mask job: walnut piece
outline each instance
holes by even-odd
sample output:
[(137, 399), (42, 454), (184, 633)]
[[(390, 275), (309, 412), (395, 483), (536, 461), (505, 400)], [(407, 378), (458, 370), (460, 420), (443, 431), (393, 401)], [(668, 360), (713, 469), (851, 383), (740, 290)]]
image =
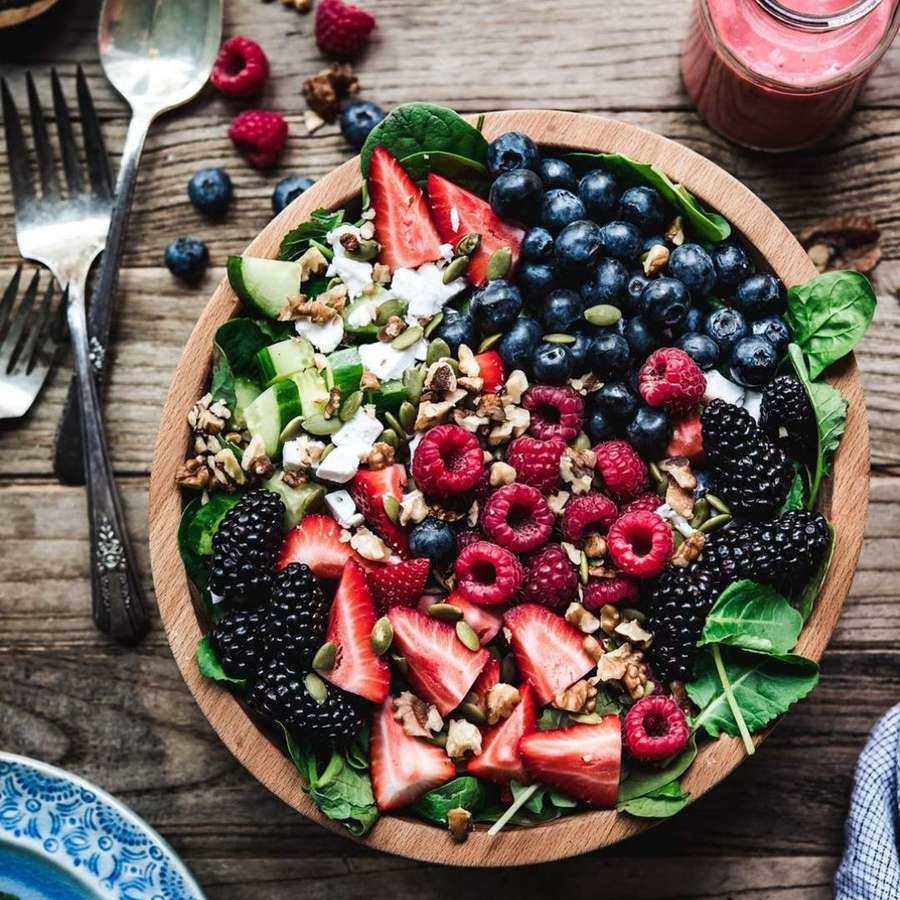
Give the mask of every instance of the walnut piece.
[(606, 634), (611, 636), (622, 619), (621, 615), (617, 608), (611, 604), (604, 604), (600, 610), (600, 616), (601, 630)]
[(706, 535), (698, 530), (695, 530), (692, 534), (683, 541), (676, 551), (671, 560), (671, 564), (682, 568), (686, 567), (696, 560), (703, 548), (706, 539)]
[(439, 401), (424, 400), (420, 403), (414, 427), (415, 431), (424, 431), (444, 421), (454, 407), (466, 396), (466, 392), (460, 389), (456, 389), (448, 394), (445, 400)]
[(484, 384), (484, 380), (479, 376), (469, 376), (461, 375), (457, 380), (458, 386), (473, 395), (478, 395), (483, 390)]
[(697, 483), (691, 468), (690, 461), (684, 457), (674, 457), (658, 462), (659, 467), (668, 477), (668, 484), (665, 501), (680, 515), (689, 518), (693, 515), (694, 495)]
[(568, 491), (558, 491), (557, 493), (550, 495), (547, 499), (548, 506), (554, 514), (558, 516), (561, 515), (571, 495)]
[(507, 417), (506, 412), (502, 398), (495, 394), (485, 394), (478, 398), (476, 406), (476, 412), (480, 415), (496, 423), (504, 422)]
[(468, 834), (474, 827), (471, 813), (467, 810), (461, 807), (456, 807), (448, 811), (447, 816), (448, 828), (455, 843), (462, 843), (466, 841)]
[(482, 741), (482, 735), (477, 726), (463, 719), (450, 720), (445, 748), (447, 755), (452, 759), (460, 759), (470, 752), (474, 755), (481, 753)]
[(391, 557), (391, 551), (381, 538), (367, 528), (360, 526), (351, 537), (350, 546), (366, 559), (373, 561), (385, 562)]
[(380, 380), (372, 372), (365, 370), (362, 375), (360, 382), (360, 387), (363, 391), (367, 390), (371, 391), (376, 390), (380, 387)]
[(480, 375), (480, 368), (471, 349), (466, 344), (461, 344), (458, 349), (457, 356), (459, 364), (460, 373), (465, 376), (472, 377), (476, 377)]
[(676, 216), (672, 221), (665, 232), (666, 239), (676, 247), (682, 245), (685, 239), (683, 220), (681, 216)]
[(573, 447), (567, 447), (560, 459), (560, 474), (564, 482), (570, 485), (573, 493), (577, 495), (589, 493), (592, 484), (594, 468), (596, 464), (596, 456), (592, 450), (578, 450)]
[(267, 478), (273, 474), (275, 467), (266, 452), (265, 443), (261, 436), (257, 435), (253, 437), (242, 453), (241, 468), (245, 471), (259, 478)]
[(221, 433), (231, 415), (230, 410), (220, 401), (213, 403), (212, 394), (207, 393), (194, 404), (189, 412), (187, 417), (189, 425), (195, 433), (210, 435)]
[(643, 256), (643, 269), (646, 276), (652, 277), (659, 273), (668, 263), (670, 254), (668, 248), (661, 244), (654, 244), (647, 253)]
[(202, 491), (208, 488), (211, 477), (211, 473), (203, 456), (188, 459), (177, 471), (175, 477), (176, 485), (193, 490)]
[(588, 559), (595, 560), (603, 559), (607, 555), (608, 547), (606, 539), (600, 535), (592, 532), (587, 535), (585, 541), (584, 552)]
[(282, 477), (282, 483), (286, 486), (292, 488), (296, 488), (309, 482), (309, 476), (305, 473), (298, 470), (283, 470)]
[(502, 399), (505, 404), (509, 404), (518, 405), (521, 401), (523, 395), (529, 386), (528, 379), (523, 371), (516, 369), (508, 377), (505, 384), (505, 392)]
[(420, 523), (428, 516), (430, 511), (428, 506), (421, 491), (417, 490), (404, 494), (400, 502), (400, 524), (403, 526)]
[(516, 479), (516, 471), (512, 466), (505, 462), (501, 461), (496, 461), (491, 465), (489, 477), (489, 482), (492, 487), (499, 487), (513, 483)]
[(452, 367), (445, 360), (437, 360), (428, 367), (422, 389), (434, 395), (431, 399), (440, 400), (457, 390), (457, 377)]
[(556, 695), (552, 702), (552, 706), (562, 711), (573, 713), (592, 712), (595, 706), (597, 693), (597, 688), (587, 680), (583, 679), (573, 684)]
[(641, 646), (647, 646), (652, 639), (652, 635), (644, 629), (636, 619), (622, 622), (615, 627), (614, 632), (618, 636), (626, 638), (631, 644)]
[(401, 722), (404, 731), (408, 736), (416, 737), (429, 738), (442, 729), (443, 721), (436, 707), (432, 704), (427, 703), (408, 691), (403, 691), (393, 702), (394, 709), (393, 713), (394, 719)]
[(400, 316), (394, 315), (389, 317), (388, 321), (378, 331), (377, 336), (379, 341), (389, 343), (405, 331), (408, 325)]
[(375, 263), (373, 267), (372, 278), (375, 283), (380, 284), (386, 284), (390, 282), (391, 278), (391, 271), (389, 267), (381, 263)]
[(393, 464), (395, 451), (392, 446), (384, 442), (379, 441), (374, 444), (366, 459), (366, 464), (370, 470), (382, 470)]
[(480, 428), (489, 424), (487, 419), (479, 416), (469, 410), (457, 408), (453, 410), (452, 417), (455, 424), (467, 431), (471, 433), (477, 433)]
[(307, 78), (303, 83), (302, 92), (310, 108), (329, 123), (336, 120), (339, 110), (341, 100), (358, 92), (359, 86), (351, 65), (345, 63), (332, 65)]
[(584, 633), (591, 634), (600, 629), (600, 620), (589, 611), (581, 603), (571, 602), (566, 610), (565, 615), (566, 621), (573, 625)]
[(519, 690), (513, 686), (499, 681), (490, 688), (486, 700), (486, 712), (488, 725), (493, 725), (500, 721), (509, 717), (520, 701), (521, 697)]
[(322, 300), (321, 296), (314, 300), (308, 300), (305, 295), (301, 294), (289, 299), (287, 304), (278, 314), (278, 321), (297, 321), (303, 319), (307, 319), (317, 324), (324, 324), (336, 318), (340, 318), (340, 312), (335, 305), (330, 305)]

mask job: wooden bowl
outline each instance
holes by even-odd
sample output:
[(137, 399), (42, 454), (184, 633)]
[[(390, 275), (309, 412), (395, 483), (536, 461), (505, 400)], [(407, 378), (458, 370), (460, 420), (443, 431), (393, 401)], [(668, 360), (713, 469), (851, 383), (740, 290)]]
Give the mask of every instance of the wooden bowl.
[[(235, 312), (239, 300), (224, 280), (205, 308), (184, 350), (165, 404), (153, 464), (150, 497), (150, 549), (156, 592), (164, 626), (179, 668), (206, 717), (233, 754), (261, 782), (294, 809), (347, 837), (348, 831), (320, 814), (303, 792), (298, 775), (289, 759), (262, 734), (230, 693), (200, 675), (193, 654), (204, 629), (191, 600), (187, 576), (179, 556), (176, 534), (183, 501), (174, 474), (187, 453), (190, 432), (185, 417), (193, 402), (207, 390), (214, 332)], [(533, 110), (491, 113), (485, 117), (484, 131), (488, 139), (512, 129), (525, 132), (540, 143), (568, 150), (613, 150), (655, 164), (733, 222), (787, 286), (805, 281), (817, 274), (808, 257), (789, 230), (759, 198), (718, 166), (683, 146), (632, 125), (600, 117), (562, 112)], [(650, 823), (611, 811), (591, 811), (530, 828), (506, 828), (496, 839), (477, 829), (462, 846), (453, 844), (447, 832), (415, 819), (384, 816), (364, 841), (370, 847), (425, 861), (456, 865), (487, 866), (534, 863), (567, 857), (620, 841), (649, 827)], [(861, 547), (868, 500), (869, 458), (868, 430), (863, 394), (852, 358), (831, 379), (849, 402), (847, 428), (835, 461), (834, 476), (821, 509), (837, 522), (838, 540), (830, 570), (814, 610), (801, 635), (796, 652), (818, 660), (832, 634), (852, 580)], [(268, 225), (246, 250), (250, 255), (275, 257), (283, 234), (302, 221), (317, 207), (340, 207), (355, 199), (362, 183), (357, 159), (350, 160), (320, 180)], [(724, 778), (746, 757), (741, 741), (724, 737), (704, 745), (684, 780), (685, 789), (696, 798)]]

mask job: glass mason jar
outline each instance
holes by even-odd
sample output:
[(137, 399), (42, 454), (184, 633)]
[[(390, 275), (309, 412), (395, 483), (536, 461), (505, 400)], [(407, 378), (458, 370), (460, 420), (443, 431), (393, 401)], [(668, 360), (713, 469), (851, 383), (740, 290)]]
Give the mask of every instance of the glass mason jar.
[(681, 60), (682, 76), (688, 93), (703, 119), (724, 136), (747, 147), (771, 151), (785, 151), (808, 146), (822, 139), (849, 113), (867, 77), (892, 42), (900, 26), (900, 0), (787, 0), (695, 0), (690, 29)]

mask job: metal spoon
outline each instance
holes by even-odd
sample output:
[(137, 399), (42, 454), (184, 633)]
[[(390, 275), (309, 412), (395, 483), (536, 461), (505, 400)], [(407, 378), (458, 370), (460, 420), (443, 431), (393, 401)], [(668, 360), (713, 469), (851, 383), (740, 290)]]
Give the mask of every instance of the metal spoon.
[[(131, 207), (141, 153), (149, 127), (156, 117), (191, 100), (207, 81), (221, 41), (223, 0), (105, 0), (101, 12), (98, 38), (101, 64), (110, 82), (131, 106), (132, 115), (125, 141), (115, 194), (116, 199), (96, 287), (88, 310), (92, 354), (98, 374), (102, 371), (111, 322), (126, 223)], [(84, 483), (79, 409), (73, 380), (57, 433), (55, 468), (60, 480), (74, 484)]]

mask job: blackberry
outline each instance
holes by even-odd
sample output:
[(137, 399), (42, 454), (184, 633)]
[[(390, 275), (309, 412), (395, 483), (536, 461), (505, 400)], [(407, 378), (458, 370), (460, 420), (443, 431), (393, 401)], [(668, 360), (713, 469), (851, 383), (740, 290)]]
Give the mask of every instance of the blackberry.
[(800, 381), (792, 375), (782, 375), (775, 378), (765, 389), (762, 396), (760, 425), (769, 437), (788, 455), (801, 461), (809, 461), (816, 451), (818, 438), (815, 417), (805, 389)]
[(262, 631), (265, 615), (261, 609), (238, 609), (229, 613), (213, 626), (210, 632), (210, 642), (226, 674), (233, 678), (253, 678), (259, 674), (266, 660)]
[(720, 578), (713, 572), (696, 564), (687, 567), (667, 566), (653, 586), (647, 600), (648, 619), (647, 628), (654, 637), (648, 654), (654, 670), (665, 682), (691, 680), (695, 648), (703, 628), (707, 614), (720, 590)]
[[(334, 743), (352, 738), (361, 731), (365, 723), (363, 702), (334, 686), (325, 683), (319, 676), (294, 668), (283, 659), (277, 658), (268, 663), (251, 690), (248, 702), (264, 717), (282, 724), (294, 732), (311, 738)], [(318, 695), (318, 699), (311, 694), (310, 687)]]
[(747, 411), (715, 399), (700, 415), (704, 449), (709, 459), (712, 491), (721, 497), (730, 507), (735, 516), (743, 518), (760, 519), (770, 516), (781, 506), (787, 496), (794, 473), (792, 464), (781, 450), (768, 439)]
[(282, 525), (285, 509), (282, 500), (276, 493), (260, 489), (246, 493), (234, 507), (226, 514), (212, 540), (213, 551), (209, 585), (211, 591), (232, 603), (250, 605), (264, 601), (267, 597), (272, 571), (282, 539)]
[(263, 638), (268, 656), (272, 658), (279, 656), (299, 668), (308, 668), (317, 650), (322, 642), (328, 619), (329, 605), (317, 580), (306, 564), (292, 563), (271, 577), (271, 596), (263, 626)]

